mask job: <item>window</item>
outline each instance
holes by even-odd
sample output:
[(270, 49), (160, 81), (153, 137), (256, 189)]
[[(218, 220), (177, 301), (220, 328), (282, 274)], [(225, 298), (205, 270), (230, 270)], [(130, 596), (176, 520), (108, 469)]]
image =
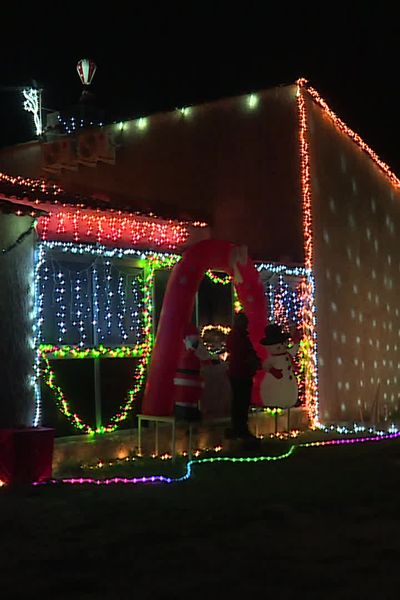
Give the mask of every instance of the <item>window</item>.
[[(77, 346), (83, 349), (102, 346), (112, 349), (123, 346), (135, 347), (143, 342), (143, 269), (139, 268), (134, 258), (111, 258), (81, 254), (76, 255), (71, 252), (48, 251), (39, 272), (39, 289), (41, 308), (41, 343), (53, 346)], [(51, 349), (46, 355), (51, 368), (55, 372), (56, 385), (60, 387), (73, 413), (93, 430), (104, 427), (125, 403), (134, 384), (139, 357), (106, 354), (104, 357), (74, 359), (69, 350), (62, 357)], [(43, 425), (55, 427), (58, 435), (69, 435), (76, 432), (70, 421), (56, 408), (53, 391), (42, 380)], [(122, 426), (131, 428), (133, 424), (131, 416)]]
[(40, 291), (42, 295), (42, 316), (41, 339), (42, 343), (60, 345), (96, 346), (102, 344), (112, 348), (121, 345), (135, 345), (142, 342), (141, 314), (143, 309), (142, 286), (143, 277), (142, 270), (134, 266), (134, 261), (127, 259), (115, 259), (111, 260), (101, 257), (83, 256), (76, 257), (69, 255), (49, 252), (40, 272)]

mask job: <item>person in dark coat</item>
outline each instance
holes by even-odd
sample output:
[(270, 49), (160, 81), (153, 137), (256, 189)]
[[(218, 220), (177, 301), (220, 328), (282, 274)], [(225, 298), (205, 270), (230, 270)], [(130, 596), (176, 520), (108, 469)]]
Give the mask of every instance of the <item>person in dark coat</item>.
[(256, 372), (260, 367), (260, 361), (253, 347), (248, 334), (248, 320), (244, 312), (240, 312), (235, 315), (233, 326), (226, 340), (226, 348), (228, 355), (228, 373), (232, 390), (231, 413), (231, 430), (227, 432), (227, 437), (234, 438), (256, 439), (254, 435), (249, 431), (248, 424), (248, 413), (251, 399), (253, 379)]

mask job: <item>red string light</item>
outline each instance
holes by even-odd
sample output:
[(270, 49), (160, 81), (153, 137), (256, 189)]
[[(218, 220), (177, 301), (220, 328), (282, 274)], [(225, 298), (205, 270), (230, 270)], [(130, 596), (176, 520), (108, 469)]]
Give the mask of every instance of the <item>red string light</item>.
[[(302, 360), (304, 360), (305, 374), (305, 399), (312, 427), (316, 426), (318, 419), (318, 387), (316, 334), (314, 312), (315, 305), (312, 276), (308, 276), (302, 283), (302, 318), (304, 333), (304, 341), (302, 347)], [(305, 266), (312, 274), (313, 264), (313, 246), (312, 223), (311, 188), (307, 114), (302, 89), (306, 82), (303, 78), (297, 81), (297, 101), (299, 121), (299, 134), (302, 196), (303, 202), (303, 225)]]
[(143, 218), (123, 213), (116, 214), (103, 211), (83, 210), (63, 210), (51, 212), (48, 215), (39, 219), (37, 230), (41, 240), (45, 241), (54, 240), (68, 241), (72, 240), (77, 243), (98, 243), (104, 245), (110, 244), (138, 246), (154, 246), (165, 249), (174, 249), (185, 243), (190, 235), (189, 226), (179, 222)]

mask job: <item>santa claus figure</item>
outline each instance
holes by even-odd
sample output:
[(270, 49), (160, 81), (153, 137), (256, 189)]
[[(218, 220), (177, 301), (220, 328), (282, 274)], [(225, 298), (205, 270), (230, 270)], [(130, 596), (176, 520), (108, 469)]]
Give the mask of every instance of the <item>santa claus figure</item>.
[[(279, 325), (272, 323), (265, 328), (265, 337), (259, 342), (268, 348), (268, 356), (262, 364), (262, 368), (264, 372), (260, 385), (260, 394), (263, 406), (285, 409), (293, 407), (296, 403), (298, 399), (298, 390), (297, 379), (294, 370), (294, 357), (298, 350), (301, 335), (297, 332), (292, 336), (281, 329)], [(291, 336), (294, 343), (289, 349), (288, 347), (288, 341)]]
[(187, 421), (198, 421), (201, 419), (200, 405), (200, 400), (203, 394), (204, 380), (201, 374), (201, 368), (212, 363), (212, 358), (202, 341), (198, 330), (196, 326), (189, 324), (185, 329), (182, 347), (174, 380), (174, 390), (175, 414), (177, 418)]

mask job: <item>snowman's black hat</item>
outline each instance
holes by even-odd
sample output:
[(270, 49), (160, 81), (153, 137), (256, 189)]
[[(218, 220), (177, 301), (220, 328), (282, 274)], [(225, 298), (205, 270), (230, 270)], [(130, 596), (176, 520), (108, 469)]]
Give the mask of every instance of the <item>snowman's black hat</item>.
[(277, 344), (282, 343), (289, 339), (290, 335), (287, 333), (282, 331), (281, 327), (277, 324), (273, 323), (265, 326), (265, 337), (261, 339), (260, 343), (263, 345), (273, 345)]

